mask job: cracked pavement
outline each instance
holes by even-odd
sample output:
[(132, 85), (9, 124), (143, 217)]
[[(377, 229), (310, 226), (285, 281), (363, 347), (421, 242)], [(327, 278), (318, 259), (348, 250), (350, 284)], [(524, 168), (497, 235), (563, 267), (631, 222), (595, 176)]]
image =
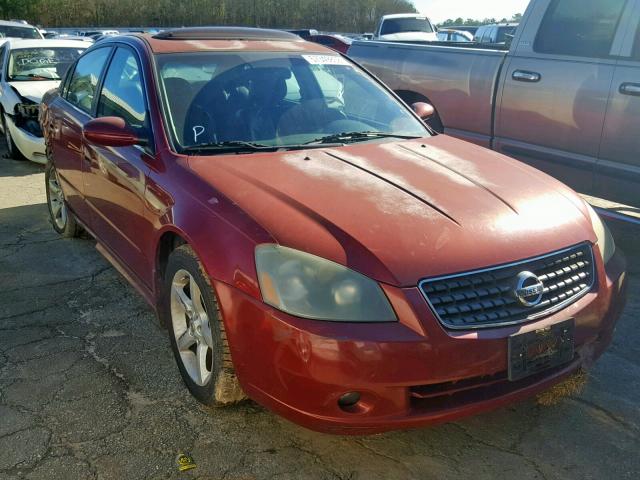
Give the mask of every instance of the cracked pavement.
[[(90, 239), (69, 240), (58, 237), (48, 223), (42, 166), (1, 158), (0, 163), (0, 479), (141, 479), (145, 478), (256, 479), (440, 479), (444, 478), (595, 479), (603, 478), (632, 479), (640, 477), (640, 329), (636, 328), (640, 312), (640, 227), (611, 224), (618, 244), (629, 258), (630, 296), (611, 347), (593, 368), (585, 392), (546, 408), (531, 400), (459, 422), (424, 429), (357, 438), (321, 435), (294, 425), (251, 402), (225, 409), (208, 409), (198, 404), (183, 386), (165, 334), (142, 299), (96, 251)], [(198, 467), (179, 474), (175, 460), (179, 452), (190, 453)]]

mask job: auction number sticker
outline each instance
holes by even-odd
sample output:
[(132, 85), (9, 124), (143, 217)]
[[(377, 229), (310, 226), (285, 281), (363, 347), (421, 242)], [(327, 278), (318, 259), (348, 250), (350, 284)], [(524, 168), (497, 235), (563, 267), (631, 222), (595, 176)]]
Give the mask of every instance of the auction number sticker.
[(315, 54), (311, 55), (301, 55), (309, 64), (314, 65), (341, 65), (350, 66), (350, 63), (342, 57), (337, 55), (318, 55)]

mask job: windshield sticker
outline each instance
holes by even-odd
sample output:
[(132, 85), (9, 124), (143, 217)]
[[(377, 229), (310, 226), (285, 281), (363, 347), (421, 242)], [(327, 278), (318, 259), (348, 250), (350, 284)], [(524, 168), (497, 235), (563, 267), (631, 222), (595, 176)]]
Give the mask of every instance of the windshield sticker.
[(58, 59), (50, 57), (21, 57), (23, 58), (18, 58), (16, 63), (21, 66), (32, 65), (44, 65), (44, 66), (57, 64), (59, 61)]
[(192, 128), (194, 136), (194, 143), (197, 143), (198, 139), (198, 138), (205, 130), (204, 126), (198, 125), (197, 125)]
[(314, 65), (341, 65), (350, 66), (350, 64), (347, 60), (340, 56), (336, 55), (301, 55), (309, 64)]

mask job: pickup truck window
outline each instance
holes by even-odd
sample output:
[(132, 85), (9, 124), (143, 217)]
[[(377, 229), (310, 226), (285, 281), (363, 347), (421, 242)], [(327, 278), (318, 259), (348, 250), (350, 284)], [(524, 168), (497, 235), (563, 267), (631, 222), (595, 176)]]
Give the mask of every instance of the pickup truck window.
[(430, 33), (434, 31), (429, 21), (425, 18), (407, 18), (385, 19), (381, 28), (380, 35), (386, 35), (407, 32), (421, 32)]
[(627, 0), (553, 0), (547, 11), (538, 32), (534, 45), (534, 50), (539, 53), (595, 58), (605, 58), (609, 56), (611, 47)]

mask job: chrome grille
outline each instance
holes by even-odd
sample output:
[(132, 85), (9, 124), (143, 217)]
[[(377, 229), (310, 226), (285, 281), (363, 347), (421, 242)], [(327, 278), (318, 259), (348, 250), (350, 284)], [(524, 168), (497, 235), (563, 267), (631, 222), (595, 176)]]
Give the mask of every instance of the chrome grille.
[[(533, 320), (552, 313), (572, 303), (591, 289), (594, 282), (594, 265), (591, 245), (586, 243), (571, 248), (540, 257), (506, 265), (449, 276), (423, 280), (419, 283), (419, 288), (429, 303), (439, 320), (445, 327), (453, 329), (473, 329), (515, 324)], [(514, 293), (518, 275), (526, 271), (535, 274), (544, 286), (541, 299), (537, 305), (529, 307), (519, 302)]]

